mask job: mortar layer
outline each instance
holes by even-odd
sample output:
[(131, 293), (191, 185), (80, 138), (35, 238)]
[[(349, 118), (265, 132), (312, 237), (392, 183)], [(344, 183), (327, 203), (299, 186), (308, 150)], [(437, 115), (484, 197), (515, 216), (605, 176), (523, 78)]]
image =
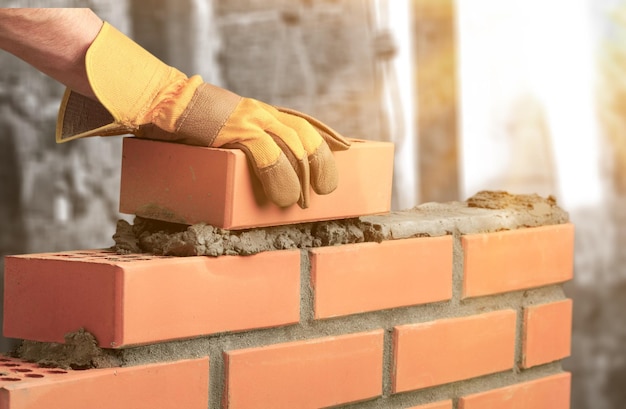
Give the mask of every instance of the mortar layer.
[(464, 202), (426, 203), (407, 210), (357, 218), (240, 230), (227, 230), (205, 224), (186, 225), (163, 222), (137, 217), (132, 225), (122, 219), (117, 223), (113, 249), (120, 253), (147, 253), (178, 256), (194, 256), (249, 255), (264, 251), (337, 245), (370, 241), (380, 241), (416, 237), (433, 237), (454, 233), (467, 234), (489, 232), (564, 223), (569, 220), (568, 214), (558, 206), (554, 197), (543, 198), (537, 195), (516, 195), (501, 191), (481, 191)]

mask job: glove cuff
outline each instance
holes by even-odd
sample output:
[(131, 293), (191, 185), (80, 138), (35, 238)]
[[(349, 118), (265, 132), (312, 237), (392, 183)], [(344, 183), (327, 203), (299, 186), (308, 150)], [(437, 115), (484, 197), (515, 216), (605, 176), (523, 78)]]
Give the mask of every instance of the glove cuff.
[(104, 136), (131, 133), (140, 133), (140, 127), (153, 124), (163, 128), (167, 132), (172, 132), (176, 122), (193, 96), (195, 90), (202, 81), (200, 77), (188, 79), (186, 75), (162, 62), (109, 24), (105, 22), (85, 55), (85, 65), (89, 83), (98, 101), (93, 101), (68, 89), (65, 93), (61, 104), (57, 122), (56, 139), (58, 143), (82, 137), (98, 135)]
[(56, 142), (61, 143), (84, 137), (93, 136), (101, 136), (120, 135), (130, 133), (132, 130), (120, 123), (117, 123), (107, 109), (100, 103), (73, 91), (68, 88), (65, 92), (61, 101), (56, 124)]

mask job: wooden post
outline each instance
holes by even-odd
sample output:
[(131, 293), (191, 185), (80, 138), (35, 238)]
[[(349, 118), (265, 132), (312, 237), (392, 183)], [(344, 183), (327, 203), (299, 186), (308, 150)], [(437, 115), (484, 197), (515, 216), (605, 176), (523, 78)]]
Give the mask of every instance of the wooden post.
[(416, 84), (418, 152), (418, 169), (420, 192), (419, 198), (420, 202), (459, 200), (458, 130), (457, 68), (455, 32), (455, 0), (413, 0), (412, 7), (414, 34), (413, 42), (416, 61)]

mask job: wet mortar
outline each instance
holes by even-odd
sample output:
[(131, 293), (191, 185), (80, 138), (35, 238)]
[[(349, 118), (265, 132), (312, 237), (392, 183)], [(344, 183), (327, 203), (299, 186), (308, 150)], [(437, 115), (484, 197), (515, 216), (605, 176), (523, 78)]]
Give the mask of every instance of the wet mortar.
[(339, 245), (364, 242), (380, 242), (386, 240), (414, 237), (431, 237), (451, 234), (455, 231), (462, 233), (475, 233), (563, 223), (568, 220), (568, 214), (558, 207), (553, 197), (544, 198), (537, 195), (513, 195), (506, 192), (482, 191), (463, 202), (428, 203), (403, 211), (357, 218), (238, 230), (229, 230), (205, 224), (184, 225), (136, 217), (133, 225), (123, 220), (117, 223), (113, 249), (119, 253), (146, 253), (175, 256), (194, 256), (249, 255), (264, 251)]

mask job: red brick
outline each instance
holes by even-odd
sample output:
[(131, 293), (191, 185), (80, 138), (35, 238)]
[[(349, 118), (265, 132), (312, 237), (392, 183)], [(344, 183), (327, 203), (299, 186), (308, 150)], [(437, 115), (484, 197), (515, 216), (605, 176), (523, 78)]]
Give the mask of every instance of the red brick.
[(235, 150), (208, 148), (125, 137), (123, 149), (120, 207), (121, 212), (173, 222), (192, 224), (202, 222), (221, 227), (231, 229), (287, 224), (308, 221), (354, 217), (362, 215), (387, 212), (390, 208), (393, 162), (393, 143), (354, 140), (350, 150), (334, 153), (339, 173), (339, 187), (329, 195), (318, 195), (311, 191), (309, 209), (302, 209), (296, 205), (286, 208), (280, 208), (267, 200), (256, 178), (252, 175), (243, 151)]
[(318, 248), (311, 250), (311, 264), (312, 284), (315, 294), (315, 318), (325, 318), (384, 309), (414, 305), (450, 299), (452, 294), (452, 236), (430, 238), (417, 238), (388, 241), (381, 243), (363, 243), (333, 247)]
[(383, 330), (369, 332), (287, 343), (257, 348), (225, 352), (226, 382), (224, 396), (224, 406), (230, 409), (275, 408), (319, 408), (373, 398), (382, 394)]
[(429, 322), (394, 327), (394, 353), (393, 393), (395, 393), (435, 386), (507, 370), (513, 367), (515, 356), (516, 311), (512, 310), (502, 310), (473, 316), (447, 319)]
[(562, 373), (543, 378), (506, 387), (470, 395), (459, 399), (459, 409), (570, 409), (570, 390), (571, 374), (567, 373)]
[(407, 409), (451, 409), (453, 408), (453, 404), (452, 400), (448, 400), (444, 401), (415, 406)]
[(461, 238), (464, 254), (464, 276), (463, 297), (473, 297), (526, 289), (564, 282), (572, 278), (573, 270), (574, 228), (573, 224), (562, 224), (490, 233), (466, 235)]
[(4, 336), (47, 342), (63, 342), (65, 334), (83, 328), (95, 335), (100, 346), (108, 348), (151, 343), (228, 331), (238, 331), (291, 324), (299, 321), (300, 297), (300, 254), (297, 250), (266, 252), (251, 256), (195, 257), (163, 257), (144, 255), (119, 255), (105, 251), (92, 250), (6, 257), (4, 313)]
[(78, 370), (66, 370), (38, 367), (37, 365), (14, 359), (3, 357), (0, 361), (0, 408), (5, 409), (42, 409), (103, 408), (128, 409), (207, 409), (209, 401), (208, 392), (209, 363), (207, 358), (129, 367), (117, 368)]
[(562, 359), (568, 357), (571, 351), (572, 309), (572, 299), (567, 299), (562, 301), (528, 307), (524, 309), (523, 348), (522, 346), (523, 355), (522, 366), (526, 368)]

